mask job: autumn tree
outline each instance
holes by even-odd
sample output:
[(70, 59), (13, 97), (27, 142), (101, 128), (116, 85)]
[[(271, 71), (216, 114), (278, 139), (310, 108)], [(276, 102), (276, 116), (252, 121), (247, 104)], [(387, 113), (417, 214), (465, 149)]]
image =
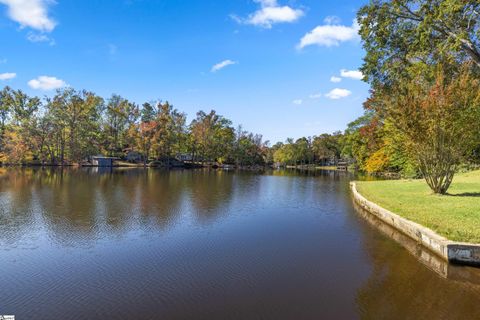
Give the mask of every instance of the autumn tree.
[(451, 183), (457, 166), (476, 145), (480, 128), (480, 80), (471, 71), (468, 65), (463, 67), (461, 72), (453, 77), (446, 73), (442, 67), (438, 67), (436, 78), (432, 81), (421, 77), (397, 86), (397, 94), (384, 97), (388, 107), (388, 112), (398, 129), (406, 137), (405, 141), (409, 152), (417, 162), (420, 170), (431, 189), (436, 193), (445, 194)]
[(150, 121), (140, 123), (137, 144), (142, 152), (144, 159), (144, 163), (145, 165), (150, 158), (152, 146), (155, 144), (154, 139), (157, 125), (155, 121)]
[[(382, 171), (391, 169), (404, 171), (414, 163), (418, 165), (422, 162), (407, 149), (406, 143), (411, 144), (410, 136), (405, 127), (399, 128), (397, 116), (402, 112), (401, 104), (402, 94), (409, 94), (410, 98), (415, 97), (418, 101), (411, 101), (412, 105), (422, 104), (428, 96), (432, 104), (441, 105), (440, 97), (431, 97), (433, 83), (438, 85), (440, 65), (443, 88), (450, 86), (450, 80), (462, 78), (467, 70), (473, 78), (478, 78), (480, 71), (480, 3), (475, 0), (458, 1), (454, 0), (373, 0), (360, 9), (357, 16), (364, 48), (366, 52), (361, 70), (364, 75), (364, 80), (370, 83), (372, 87), (371, 95), (364, 105), (372, 119), (355, 130), (348, 129), (346, 144), (351, 154), (356, 158), (362, 169), (369, 171)], [(430, 165), (445, 166), (443, 158), (431, 157)], [(472, 119), (462, 118), (465, 122), (464, 127), (472, 127)], [(452, 130), (448, 135), (455, 134), (454, 127), (443, 127), (443, 130)], [(469, 146), (473, 140), (462, 141), (458, 143)], [(449, 183), (441, 187), (435, 187), (439, 192), (448, 187)], [(434, 139), (427, 140), (433, 148)], [(415, 84), (417, 92), (413, 91)]]
[(191, 122), (190, 127), (191, 136), (190, 141), (190, 150), (194, 157), (199, 156), (202, 162), (206, 161), (214, 161), (220, 158), (224, 158), (231, 152), (235, 136), (234, 135), (234, 130), (231, 126), (231, 121), (218, 114), (213, 110), (208, 113), (201, 111), (198, 112), (195, 119)]
[(186, 115), (173, 108), (173, 106), (167, 102), (157, 104), (158, 111), (156, 112), (155, 123), (154, 145), (157, 152), (157, 156), (159, 159), (163, 158), (167, 159), (167, 161), (177, 153), (181, 151), (185, 138), (185, 129)]
[(3, 149), (0, 153), (0, 162), (10, 164), (24, 164), (32, 158), (31, 150), (23, 138), (19, 135), (18, 131), (7, 131), (4, 136)]

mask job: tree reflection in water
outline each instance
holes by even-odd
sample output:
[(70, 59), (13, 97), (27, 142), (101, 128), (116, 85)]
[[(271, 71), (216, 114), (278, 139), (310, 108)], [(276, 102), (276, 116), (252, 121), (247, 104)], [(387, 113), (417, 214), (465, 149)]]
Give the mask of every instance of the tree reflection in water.
[(207, 223), (227, 212), (228, 204), (234, 192), (234, 174), (227, 172), (204, 170), (193, 170), (189, 171), (179, 170), (112, 169), (90, 168), (36, 168), (18, 169), (0, 170), (0, 199), (2, 214), (0, 218), (1, 241), (13, 243), (18, 242), (20, 238), (32, 232), (31, 226), (36, 219), (41, 219), (53, 239), (64, 245), (79, 244), (97, 240), (107, 232), (119, 235), (139, 226), (150, 229), (155, 226), (161, 229), (167, 228), (175, 222), (181, 214), (191, 215), (190, 219), (195, 219), (203, 223)]
[(365, 231), (363, 244), (367, 253), (373, 269), (370, 277), (358, 292), (357, 301), (363, 319), (473, 319), (478, 315), (480, 299), (480, 269), (470, 267), (450, 265), (408, 237), (370, 215), (357, 205), (356, 210), (362, 220), (366, 221), (370, 224), (362, 226), (367, 229), (373, 228), (381, 233)]
[(434, 318), (467, 319), (480, 313), (478, 269), (449, 267), (398, 235), (355, 211), (349, 191), (349, 173), (331, 171), (293, 170), (266, 172), (236, 172), (216, 170), (103, 169), (61, 168), (0, 169), (0, 297), (1, 307), (21, 318), (92, 319), (100, 316), (110, 319), (200, 318), (204, 319), (257, 318), (285, 319), (352, 318), (376, 319)]

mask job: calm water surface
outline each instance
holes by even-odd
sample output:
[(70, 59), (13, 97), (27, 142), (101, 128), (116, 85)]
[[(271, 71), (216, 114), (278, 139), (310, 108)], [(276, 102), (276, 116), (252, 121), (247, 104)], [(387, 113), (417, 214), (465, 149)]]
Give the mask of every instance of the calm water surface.
[(414, 244), (368, 218), (353, 206), (348, 187), (349, 176), (344, 173), (324, 172), (308, 173), (274, 172), (262, 174), (199, 170), (195, 171), (123, 170), (100, 172), (94, 170), (0, 169), (0, 314), (15, 314), (18, 319), (422, 319), (463, 319), (480, 318), (480, 277), (477, 269), (447, 266)]

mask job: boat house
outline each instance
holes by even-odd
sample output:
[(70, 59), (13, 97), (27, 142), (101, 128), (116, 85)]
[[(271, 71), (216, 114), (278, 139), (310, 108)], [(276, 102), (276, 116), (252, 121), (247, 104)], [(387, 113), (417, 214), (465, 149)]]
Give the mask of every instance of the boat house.
[(93, 166), (104, 167), (112, 167), (114, 162), (117, 158), (113, 157), (97, 156), (93, 156), (92, 159), (92, 164)]

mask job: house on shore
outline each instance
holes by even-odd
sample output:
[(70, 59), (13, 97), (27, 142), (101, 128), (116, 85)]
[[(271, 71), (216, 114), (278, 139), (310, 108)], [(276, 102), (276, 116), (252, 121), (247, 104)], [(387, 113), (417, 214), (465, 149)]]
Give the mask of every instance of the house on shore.
[(115, 159), (116, 160), (118, 160), (118, 158), (114, 157), (108, 157), (100, 155), (96, 156), (93, 156), (91, 162), (93, 166), (104, 167), (113, 167)]
[(192, 162), (193, 160), (192, 154), (188, 153), (177, 153), (175, 158), (179, 161), (186, 162)]

